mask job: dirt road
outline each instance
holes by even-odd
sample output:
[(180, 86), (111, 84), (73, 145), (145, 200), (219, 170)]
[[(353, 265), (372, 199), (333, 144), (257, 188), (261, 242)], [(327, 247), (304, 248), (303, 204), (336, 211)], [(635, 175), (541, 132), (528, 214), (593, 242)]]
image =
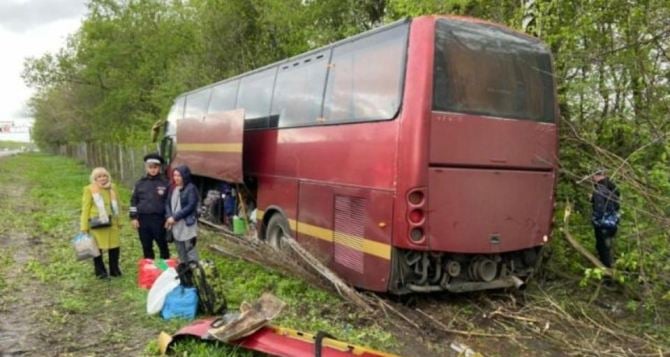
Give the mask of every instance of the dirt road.
[[(160, 329), (147, 327), (153, 322), (137, 323), (138, 319), (144, 318), (141, 303), (144, 292), (138, 291), (138, 296), (121, 296), (122, 287), (134, 285), (134, 277), (129, 274), (118, 281), (98, 281), (92, 277), (92, 266), (87, 262), (75, 262), (70, 251), (69, 238), (58, 225), (63, 222), (55, 222), (53, 232), (45, 232), (40, 229), (44, 215), (31, 194), (31, 185), (24, 175), (28, 168), (8, 169), (2, 164), (7, 161), (8, 152), (0, 152), (0, 250), (0, 356), (23, 356), (140, 355), (149, 341), (153, 340)], [(76, 220), (69, 217), (77, 213), (69, 210), (65, 227)]]

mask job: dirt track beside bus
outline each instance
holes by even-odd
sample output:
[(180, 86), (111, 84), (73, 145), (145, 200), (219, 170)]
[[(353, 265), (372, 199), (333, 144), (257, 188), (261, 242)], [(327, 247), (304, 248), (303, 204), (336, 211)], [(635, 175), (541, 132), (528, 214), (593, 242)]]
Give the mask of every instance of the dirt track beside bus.
[[(119, 282), (92, 280), (88, 287), (82, 287), (69, 283), (62, 278), (67, 275), (92, 276), (92, 267), (86, 262), (77, 265), (77, 271), (66, 271), (49, 261), (47, 249), (69, 249), (69, 238), (56, 232), (44, 233), (38, 228), (40, 224), (35, 215), (42, 209), (31, 196), (29, 185), (19, 172), (6, 171), (1, 165), (6, 158), (0, 158), (0, 173), (2, 179), (0, 189), (0, 283), (0, 356), (140, 355), (148, 342), (155, 337), (155, 332), (135, 323), (126, 306), (113, 305)], [(79, 290), (98, 303), (95, 307), (90, 301), (78, 299), (72, 292)], [(114, 313), (110, 313), (110, 306), (114, 306)]]
[[(0, 229), (0, 248), (3, 252), (2, 257), (2, 274), (0, 282), (4, 292), (0, 298), (0, 310), (2, 317), (0, 321), (0, 355), (35, 354), (44, 349), (46, 345), (40, 334), (40, 327), (34, 317), (47, 310), (48, 300), (40, 297), (39, 291), (44, 289), (39, 284), (26, 280), (19, 283), (19, 279), (29, 259), (34, 253), (39, 243), (38, 238), (32, 238), (24, 232), (17, 231), (3, 224)], [(0, 204), (7, 208), (9, 203), (18, 214), (26, 213), (30, 208), (29, 206), (16, 206), (12, 204), (20, 199), (25, 194), (25, 188), (20, 185), (0, 185)], [(0, 157), (5, 155), (0, 152)]]

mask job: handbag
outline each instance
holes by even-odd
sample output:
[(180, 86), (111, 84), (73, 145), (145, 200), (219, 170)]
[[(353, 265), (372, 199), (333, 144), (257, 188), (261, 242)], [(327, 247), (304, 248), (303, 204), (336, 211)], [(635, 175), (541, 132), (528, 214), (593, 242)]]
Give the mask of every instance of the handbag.
[(171, 243), (174, 242), (174, 237), (173, 233), (171, 229), (168, 229), (166, 230), (165, 239), (167, 243)]
[(80, 231), (75, 237), (72, 242), (76, 253), (77, 260), (84, 260), (94, 258), (100, 256), (100, 252), (94, 239), (89, 235)]
[(90, 218), (89, 223), (90, 228), (92, 229), (109, 227), (113, 224), (112, 223), (111, 215), (108, 220), (105, 222), (101, 221), (99, 217), (96, 217)]

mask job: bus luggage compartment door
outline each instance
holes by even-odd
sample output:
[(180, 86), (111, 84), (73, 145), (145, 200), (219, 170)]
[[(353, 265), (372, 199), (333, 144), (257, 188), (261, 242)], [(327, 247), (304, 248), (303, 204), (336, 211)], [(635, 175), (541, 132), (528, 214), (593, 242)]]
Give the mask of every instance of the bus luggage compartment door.
[(553, 192), (554, 174), (550, 171), (538, 171), (454, 168), (434, 168), (429, 169), (429, 201), (428, 226), (429, 242), (431, 250), (464, 253), (493, 253), (513, 251), (544, 244), (544, 236), (549, 234), (553, 203)]
[(238, 109), (232, 111), (208, 114), (204, 119), (188, 118), (177, 121), (177, 153), (174, 164), (188, 164), (193, 174), (231, 182), (243, 183), (243, 169), (242, 165), (244, 117), (244, 109)]

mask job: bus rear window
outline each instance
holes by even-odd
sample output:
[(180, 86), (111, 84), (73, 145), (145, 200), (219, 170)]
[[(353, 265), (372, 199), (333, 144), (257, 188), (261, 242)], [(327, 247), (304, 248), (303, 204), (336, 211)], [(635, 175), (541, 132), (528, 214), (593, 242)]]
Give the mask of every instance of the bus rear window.
[(364, 37), (336, 46), (333, 50), (325, 95), (324, 116), (327, 122), (352, 122), (391, 119), (395, 117), (401, 103), (408, 27), (406, 23), (378, 33)]
[(492, 25), (473, 23), (450, 19), (438, 20), (436, 26), (433, 104), (433, 110), (486, 115), (546, 122), (553, 122), (555, 118), (554, 84), (552, 74), (550, 53), (540, 41)]

